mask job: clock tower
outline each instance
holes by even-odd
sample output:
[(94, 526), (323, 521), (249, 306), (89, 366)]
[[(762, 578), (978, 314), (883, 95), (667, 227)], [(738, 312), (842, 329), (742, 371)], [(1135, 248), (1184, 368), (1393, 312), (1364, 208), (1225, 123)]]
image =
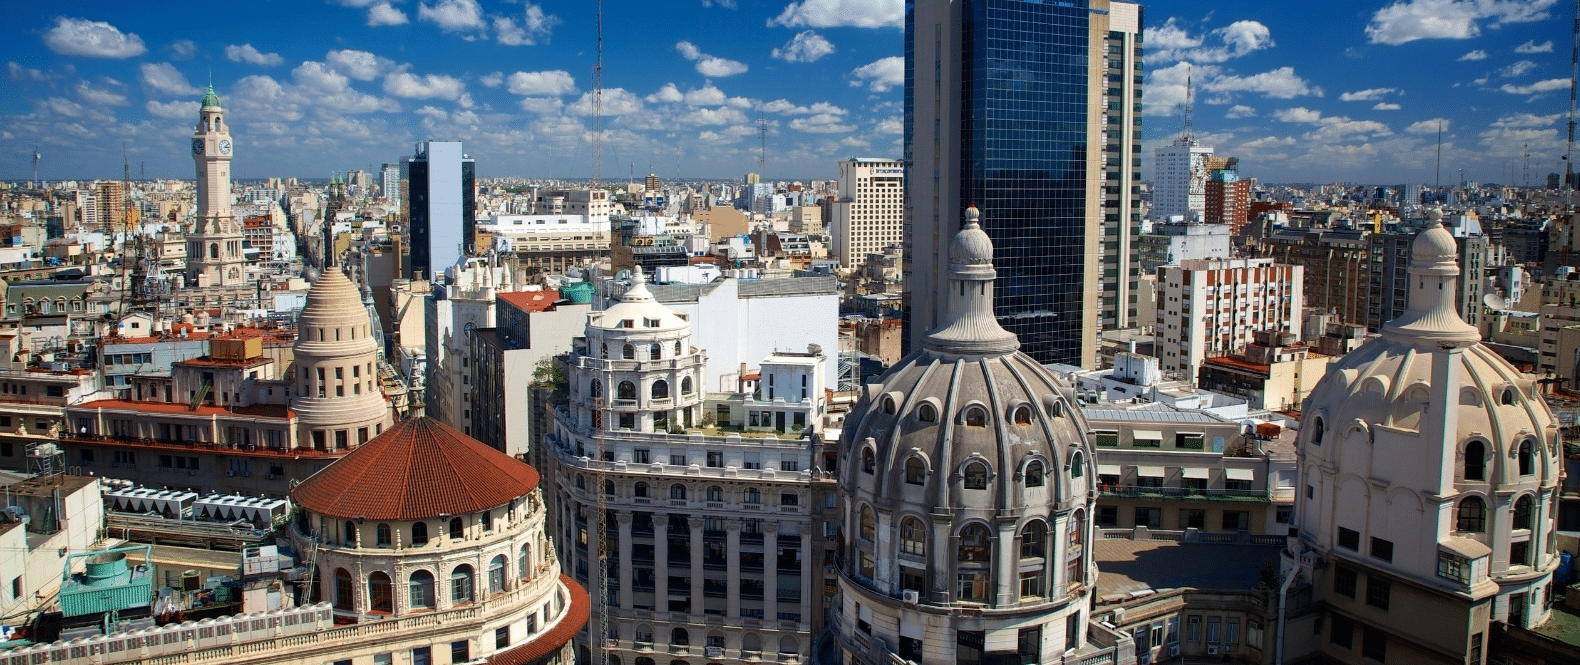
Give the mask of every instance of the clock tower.
[(197, 217), (187, 238), (187, 260), (186, 267), (187, 287), (197, 287), (242, 285), (245, 281), (242, 249), (243, 237), (240, 226), (232, 213), (230, 168), (233, 146), (219, 98), (211, 85), (201, 101), (200, 117), (191, 140), (191, 147), (196, 169)]

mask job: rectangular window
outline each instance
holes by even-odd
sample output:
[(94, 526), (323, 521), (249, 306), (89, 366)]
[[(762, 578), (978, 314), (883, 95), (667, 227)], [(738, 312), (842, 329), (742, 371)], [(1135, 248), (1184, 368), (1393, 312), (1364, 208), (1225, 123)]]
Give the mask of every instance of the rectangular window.
[(1386, 663), (1386, 633), (1379, 629), (1369, 625), (1363, 625), (1363, 635), (1362, 656), (1368, 659), (1380, 663)]
[(1161, 528), (1161, 509), (1157, 508), (1138, 507), (1134, 509), (1135, 526), (1145, 526), (1152, 529), (1156, 529)]
[(1094, 433), (1096, 437), (1095, 443), (1099, 447), (1117, 447), (1119, 440), (1118, 432), (1112, 431), (1099, 431)]
[(1017, 651), (1022, 665), (1034, 665), (1041, 662), (1041, 648), (1042, 630), (1040, 626), (1021, 628), (1018, 634), (1018, 646)]
[(1236, 531), (1249, 529), (1249, 512), (1245, 511), (1237, 511), (1225, 510), (1222, 514), (1222, 530), (1227, 531)]
[(676, 466), (686, 466), (687, 464), (685, 454), (670, 454), (669, 459), (669, 464)]
[(1359, 547), (1359, 532), (1342, 527), (1338, 528), (1338, 546), (1354, 551), (1358, 551)]
[(1201, 617), (1197, 615), (1192, 615), (1187, 618), (1187, 629), (1186, 636), (1188, 642), (1196, 643), (1201, 641)]
[(1236, 617), (1230, 617), (1226, 620), (1225, 643), (1231, 649), (1239, 644), (1240, 634), (1240, 620)]
[(706, 465), (710, 468), (723, 468), (723, 455), (721, 451), (708, 451), (706, 454)]
[(1043, 595), (1043, 577), (1040, 570), (1035, 570), (1031, 571), (1022, 571), (1019, 576), (1020, 584), (1020, 595), (1022, 599), (1040, 597)]
[(1105, 506), (1099, 505), (1097, 508), (1096, 525), (1103, 527), (1116, 527), (1118, 523), (1118, 506)]
[(1213, 616), (1207, 618), (1207, 622), (1206, 641), (1210, 644), (1216, 645), (1220, 643), (1220, 627), (1221, 621), (1220, 617)]
[(433, 665), (431, 647), (423, 646), (425, 647), (417, 647), (412, 650), (412, 665)]
[(1352, 649), (1353, 643), (1354, 623), (1349, 617), (1335, 614), (1331, 616), (1330, 641), (1332, 645), (1345, 649)]
[(1178, 449), (1195, 450), (1204, 450), (1204, 435), (1199, 433), (1177, 433), (1175, 437), (1175, 446)]
[(1376, 537), (1371, 537), (1371, 556), (1387, 562), (1392, 562), (1393, 558), (1393, 549), (1394, 545), (1392, 541)]
[(1525, 565), (1530, 565), (1529, 556), (1529, 541), (1517, 541), (1510, 544), (1510, 551), (1509, 564), (1512, 566)]
[(1334, 592), (1345, 597), (1354, 598), (1356, 594), (1358, 578), (1357, 572), (1353, 569), (1341, 566), (1336, 566), (1334, 574)]
[(1469, 582), (1469, 561), (1463, 557), (1449, 552), (1439, 551), (1437, 575), (1463, 584)]
[(1385, 610), (1389, 609), (1391, 592), (1391, 585), (1389, 582), (1377, 579), (1373, 576), (1368, 576), (1367, 593), (1366, 604)]

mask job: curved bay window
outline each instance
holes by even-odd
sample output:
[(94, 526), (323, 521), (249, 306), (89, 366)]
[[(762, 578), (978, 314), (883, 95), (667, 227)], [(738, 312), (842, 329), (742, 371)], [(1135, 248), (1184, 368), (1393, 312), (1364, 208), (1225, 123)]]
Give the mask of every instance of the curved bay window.
[(956, 571), (956, 600), (971, 602), (987, 602), (991, 577), (989, 564), (991, 557), (990, 535), (986, 527), (980, 524), (971, 524), (962, 529), (959, 536)]

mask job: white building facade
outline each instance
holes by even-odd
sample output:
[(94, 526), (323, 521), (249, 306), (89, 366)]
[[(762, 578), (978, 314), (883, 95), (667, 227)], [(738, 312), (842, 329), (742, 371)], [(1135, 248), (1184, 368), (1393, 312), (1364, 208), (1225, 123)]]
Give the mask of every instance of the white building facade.
[(833, 202), (830, 226), (834, 258), (845, 269), (859, 269), (868, 254), (883, 251), (888, 245), (901, 243), (903, 236), (904, 183), (904, 164), (901, 160), (870, 158), (853, 158), (838, 162), (840, 197)]
[(1303, 266), (1279, 264), (1270, 259), (1226, 259), (1222, 260), (1189, 260), (1159, 268), (1157, 315), (1155, 334), (1162, 371), (1172, 373), (1182, 380), (1193, 381), (1203, 359), (1239, 352), (1252, 342), (1254, 333), (1263, 330), (1282, 330), (1300, 337), (1304, 301)]

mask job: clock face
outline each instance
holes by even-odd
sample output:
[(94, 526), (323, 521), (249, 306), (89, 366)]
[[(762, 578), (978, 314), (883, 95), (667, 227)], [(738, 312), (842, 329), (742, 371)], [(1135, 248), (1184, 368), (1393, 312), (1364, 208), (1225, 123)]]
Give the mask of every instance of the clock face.
[(218, 145), (218, 149), (221, 154), (225, 154), (227, 155), (231, 153), (232, 146), (230, 140), (221, 140)]
[(202, 154), (204, 150), (204, 140), (200, 138), (194, 138), (192, 141), (192, 150), (194, 154)]

